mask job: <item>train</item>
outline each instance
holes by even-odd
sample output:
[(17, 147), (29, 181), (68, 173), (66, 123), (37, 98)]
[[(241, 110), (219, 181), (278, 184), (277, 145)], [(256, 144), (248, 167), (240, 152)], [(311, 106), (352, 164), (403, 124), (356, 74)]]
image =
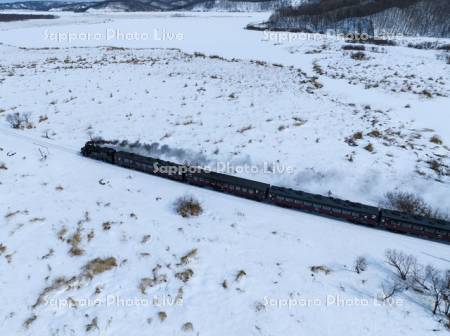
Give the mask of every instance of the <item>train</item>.
[(219, 173), (203, 168), (186, 164), (180, 164), (134, 153), (115, 146), (110, 142), (102, 140), (92, 140), (87, 142), (81, 150), (83, 156), (98, 160), (126, 168), (184, 183), (195, 186), (209, 189), (260, 202), (353, 223), (379, 229), (387, 230), (393, 232), (446, 243), (450, 243), (450, 222), (372, 206), (340, 199), (272, 185), (235, 176)]

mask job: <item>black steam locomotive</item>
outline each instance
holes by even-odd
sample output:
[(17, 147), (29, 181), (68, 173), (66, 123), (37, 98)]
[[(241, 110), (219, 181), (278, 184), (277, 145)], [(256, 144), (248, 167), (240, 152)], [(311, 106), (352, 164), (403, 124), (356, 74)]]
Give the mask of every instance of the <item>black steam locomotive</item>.
[(450, 222), (413, 215), (396, 211), (384, 209), (334, 198), (276, 186), (211, 171), (196, 167), (179, 164), (116, 149), (105, 141), (88, 141), (81, 150), (81, 155), (131, 169), (181, 182), (222, 192), (253, 200), (324, 216), (353, 223), (429, 239), (450, 243)]

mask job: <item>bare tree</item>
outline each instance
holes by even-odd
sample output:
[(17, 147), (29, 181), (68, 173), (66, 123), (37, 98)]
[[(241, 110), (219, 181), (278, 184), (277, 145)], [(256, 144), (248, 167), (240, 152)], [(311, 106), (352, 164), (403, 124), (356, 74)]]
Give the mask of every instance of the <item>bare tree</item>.
[(424, 267), (423, 266), (419, 264), (415, 264), (411, 273), (410, 280), (410, 284), (412, 288), (416, 291), (424, 294), (425, 293), (429, 291), (429, 285), (427, 282), (427, 278)]
[(356, 258), (354, 266), (355, 271), (359, 274), (367, 269), (367, 262), (365, 258), (361, 256), (360, 256)]
[(398, 281), (393, 282), (395, 283), (383, 283), (381, 287), (383, 292), (382, 295), (381, 299), (382, 301), (386, 301), (392, 297), (397, 293), (401, 291), (403, 287), (402, 286)]
[(410, 275), (417, 265), (417, 259), (412, 255), (407, 255), (400, 251), (393, 249), (388, 249), (385, 253), (386, 259), (386, 263), (393, 267), (396, 271), (399, 276), (403, 280), (407, 280), (408, 276)]
[(445, 276), (443, 284), (443, 289), (444, 313), (447, 317), (449, 320), (449, 326), (450, 324), (450, 270), (445, 271)]
[(441, 272), (431, 265), (427, 265), (425, 273), (430, 285), (429, 291), (429, 295), (432, 297), (434, 302), (432, 311), (434, 316), (439, 310), (441, 303), (443, 299), (445, 284), (445, 280)]

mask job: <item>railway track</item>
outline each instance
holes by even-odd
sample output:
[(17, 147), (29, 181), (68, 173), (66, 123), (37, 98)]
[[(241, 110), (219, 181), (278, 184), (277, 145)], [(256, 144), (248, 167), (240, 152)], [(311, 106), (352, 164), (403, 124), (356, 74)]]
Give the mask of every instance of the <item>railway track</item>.
[[(81, 155), (126, 168), (162, 177), (199, 187), (206, 188), (244, 198), (327, 217), (357, 224), (448, 244), (450, 243), (450, 222), (436, 219), (427, 218), (338, 199), (275, 186), (255, 181), (205, 170), (198, 167), (192, 167), (124, 151), (116, 150), (106, 143), (97, 143), (90, 141), (82, 148)], [(21, 132), (0, 127), (0, 133), (26, 141), (41, 148), (52, 149), (80, 156), (80, 151), (74, 148), (57, 144), (46, 138), (37, 138), (25, 135)]]
[(82, 155), (88, 157), (126, 168), (162, 177), (180, 182), (261, 202), (345, 221), (357, 224), (448, 244), (450, 243), (450, 222), (442, 220), (413, 215), (392, 210), (379, 208), (367, 205), (339, 199), (271, 185), (255, 181), (215, 172), (198, 167), (179, 164), (133, 153), (119, 147), (114, 143), (101, 140), (102, 141), (89, 141), (81, 150)]

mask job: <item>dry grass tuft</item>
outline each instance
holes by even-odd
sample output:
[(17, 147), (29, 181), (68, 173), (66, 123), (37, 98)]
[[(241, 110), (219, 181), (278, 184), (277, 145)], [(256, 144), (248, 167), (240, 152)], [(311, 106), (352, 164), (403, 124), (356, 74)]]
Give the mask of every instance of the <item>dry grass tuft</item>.
[(69, 287), (77, 280), (76, 276), (69, 279), (67, 279), (64, 277), (59, 277), (54, 280), (52, 284), (44, 289), (39, 295), (37, 300), (36, 301), (32, 306), (33, 310), (34, 309), (40, 305), (45, 302), (45, 297), (50, 293), (54, 291), (56, 291), (64, 287)]
[(167, 316), (167, 313), (163, 311), (159, 311), (161, 312), (158, 312), (158, 316), (161, 322), (164, 322), (162, 321), (166, 320)]
[(251, 130), (253, 128), (252, 125), (248, 125), (248, 126), (243, 127), (238, 130), (237, 131), (237, 132), (242, 134), (246, 132), (247, 131)]
[(188, 332), (192, 332), (194, 329), (193, 324), (190, 322), (188, 322), (183, 324), (181, 329), (183, 330), (181, 331)]
[(437, 173), (439, 175), (445, 175), (445, 167), (440, 161), (433, 159), (428, 161), (427, 162), (430, 168), (431, 169)]
[(442, 145), (443, 143), (442, 139), (437, 135), (433, 135), (430, 139), (430, 142), (438, 145)]
[(313, 273), (317, 273), (316, 274), (321, 272), (327, 275), (330, 273), (331, 273), (331, 269), (324, 265), (321, 265), (317, 266), (311, 266), (310, 269)]
[(197, 256), (198, 251), (197, 249), (193, 249), (190, 251), (180, 259), (182, 265), (185, 265), (189, 263), (191, 259)]
[(374, 148), (372, 144), (370, 142), (368, 145), (364, 147), (364, 149), (370, 152), (373, 152), (374, 150)]
[(98, 319), (96, 316), (95, 319), (94, 317), (90, 323), (86, 325), (86, 332), (89, 332), (95, 329), (99, 329), (98, 326)]
[(186, 269), (185, 271), (179, 272), (175, 274), (176, 275), (174, 276), (180, 280), (185, 283), (189, 281), (193, 275), (194, 273), (192, 269)]
[(30, 329), (29, 328), (33, 322), (37, 319), (37, 317), (34, 313), (31, 317), (26, 320), (25, 321), (23, 324), (26, 329)]
[(367, 134), (368, 136), (378, 138), (382, 137), (382, 133), (381, 132), (377, 130), (374, 130), (372, 131)]
[(146, 278), (142, 278), (139, 285), (139, 288), (142, 294), (146, 295), (146, 289), (150, 287), (150, 288), (160, 284), (162, 283), (166, 283), (167, 281), (167, 276), (164, 274), (158, 274), (158, 273), (161, 268), (159, 264), (152, 270), (153, 276), (151, 279), (150, 277)]
[(351, 58), (358, 61), (368, 60), (368, 58), (364, 52), (360, 51), (358, 52), (356, 52), (351, 54)]
[(76, 231), (67, 241), (67, 243), (71, 245), (69, 252), (71, 256), (80, 256), (84, 254), (84, 250), (79, 247), (81, 243), (82, 239), (81, 233), (82, 229), (80, 225)]
[(150, 288), (155, 286), (156, 285), (167, 282), (167, 276), (165, 275), (154, 275), (154, 277), (152, 278), (142, 278), (139, 285), (139, 290), (140, 288), (141, 293), (145, 295), (146, 293), (147, 288)]
[(357, 132), (355, 132), (352, 137), (355, 140), (361, 140), (363, 137), (363, 132), (359, 131)]
[(114, 257), (110, 257), (105, 259), (97, 258), (92, 260), (87, 264), (83, 267), (84, 273), (85, 276), (91, 279), (96, 275), (103, 273), (117, 267), (117, 262), (115, 258)]
[(190, 196), (186, 196), (178, 199), (175, 203), (175, 208), (177, 213), (183, 217), (186, 218), (198, 216), (203, 212), (203, 209), (199, 201), (194, 198), (195, 197)]

